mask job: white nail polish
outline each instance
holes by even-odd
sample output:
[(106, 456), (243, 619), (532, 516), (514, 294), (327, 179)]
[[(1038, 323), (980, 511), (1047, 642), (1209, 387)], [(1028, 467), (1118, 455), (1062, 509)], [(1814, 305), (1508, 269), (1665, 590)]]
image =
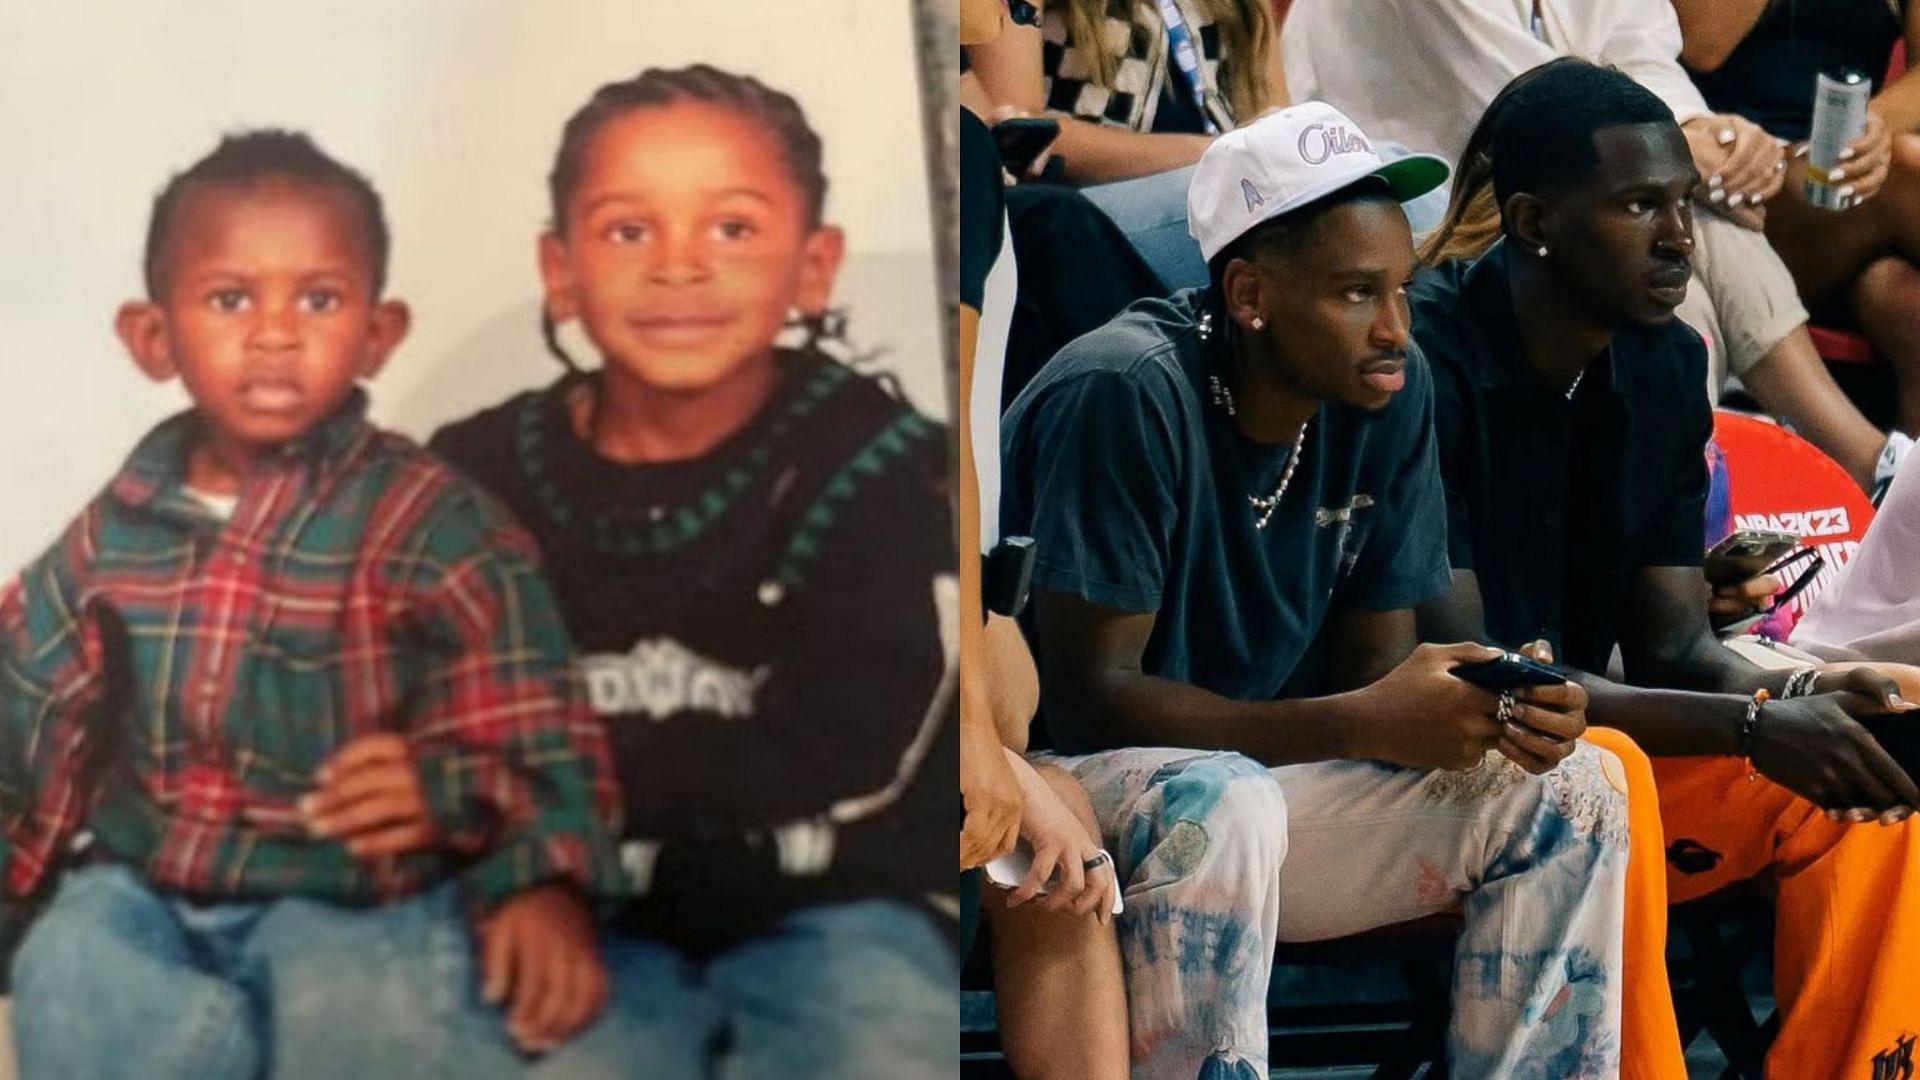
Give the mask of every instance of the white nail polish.
[(1724, 203), (1727, 197), (1725, 191), (1718, 188), (1711, 190), (1708, 197), (1710, 202), (1716, 204)]

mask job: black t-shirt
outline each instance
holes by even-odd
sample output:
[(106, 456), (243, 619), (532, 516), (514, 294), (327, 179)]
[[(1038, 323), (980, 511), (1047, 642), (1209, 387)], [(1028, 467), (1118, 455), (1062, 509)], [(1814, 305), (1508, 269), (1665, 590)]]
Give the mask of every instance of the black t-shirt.
[(944, 430), (847, 367), (815, 354), (784, 353), (780, 386), (755, 420), (699, 461), (629, 466), (604, 459), (573, 431), (567, 402), (588, 377), (571, 376), (442, 429), (430, 445), (506, 502), (539, 541), (577, 651), (589, 699), (608, 726), (626, 811), (626, 859), (648, 926), (694, 946), (757, 932), (781, 912), (810, 903), (884, 897), (912, 899), (953, 889), (952, 846), (959, 808), (952, 653), (941, 626), (958, 610)]
[(960, 110), (960, 302), (980, 313), (972, 369), (970, 411), (972, 448), (982, 510), (980, 551), (990, 551), (998, 539), (998, 523), (991, 509), (997, 505), (1000, 487), (999, 420), (1010, 333), (1015, 312), (1019, 283), (1007, 217), (1005, 191), (999, 155), (989, 128), (967, 109)]
[(1876, 93), (1887, 71), (1894, 46), (1904, 32), (1902, 22), (1885, 0), (1772, 0), (1754, 27), (1715, 72), (1692, 72), (1694, 81), (1714, 111), (1741, 114), (1777, 137), (1801, 141), (1809, 136), (1817, 72), (1843, 67), (1857, 68), (1871, 78)]
[(1504, 241), (1476, 261), (1447, 263), (1421, 275), (1412, 291), (1414, 333), (1433, 367), (1440, 468), (1445, 483), (1451, 565), (1476, 572), (1489, 636), (1508, 648), (1544, 636), (1564, 663), (1603, 673), (1628, 616), (1633, 576), (1644, 567), (1700, 565), (1707, 480), (1704, 451), (1713, 420), (1706, 394), (1706, 356), (1700, 337), (1678, 320), (1656, 327), (1628, 327), (1615, 332), (1610, 349), (1588, 366), (1571, 400), (1537, 380), (1524, 360), (1510, 292)]
[(1188, 290), (1165, 300), (1144, 300), (1063, 350), (1013, 403), (1004, 420), (1003, 528), (1037, 539), (1034, 588), (1073, 593), (1103, 607), (1158, 614), (1143, 660), (1145, 671), (1244, 701), (1318, 692), (1322, 673), (1301, 664), (1330, 610), (1341, 605), (1377, 610), (1405, 608), (1443, 592), (1448, 583), (1441, 491), (1434, 455), (1427, 366), (1415, 350), (1408, 359), (1406, 385), (1380, 413), (1326, 403), (1310, 423), (1299, 466), (1267, 528), (1258, 529), (1249, 494), (1271, 495), (1292, 449), (1248, 441), (1207, 395), (1208, 378), (1224, 361), (1196, 328), (1203, 291)]
[(961, 304), (983, 311), (983, 298), (990, 272), (1005, 253), (1004, 235), (1006, 226), (1005, 203), (1000, 159), (990, 128), (968, 109), (960, 109), (960, 192), (961, 250), (960, 296)]
[(1150, 130), (1155, 133), (1202, 134), (1206, 132), (1206, 119), (1170, 48), (1165, 79)]

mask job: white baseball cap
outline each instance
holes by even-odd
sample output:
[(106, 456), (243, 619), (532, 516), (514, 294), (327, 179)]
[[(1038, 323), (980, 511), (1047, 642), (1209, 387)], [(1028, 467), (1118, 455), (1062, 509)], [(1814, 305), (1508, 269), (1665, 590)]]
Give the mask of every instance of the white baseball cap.
[(1450, 170), (1444, 159), (1430, 154), (1414, 154), (1384, 163), (1364, 133), (1340, 111), (1325, 103), (1307, 102), (1268, 113), (1215, 139), (1204, 152), (1192, 176), (1188, 196), (1188, 226), (1207, 262), (1255, 226), (1366, 179), (1378, 176), (1392, 197), (1403, 203), (1432, 191), (1446, 181)]

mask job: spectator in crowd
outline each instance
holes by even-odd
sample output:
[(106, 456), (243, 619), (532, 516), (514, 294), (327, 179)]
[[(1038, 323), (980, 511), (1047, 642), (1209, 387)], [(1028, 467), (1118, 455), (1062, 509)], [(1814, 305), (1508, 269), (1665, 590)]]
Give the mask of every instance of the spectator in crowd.
[[(1920, 40), (1920, 6), (1884, 0), (1835, 0), (1817, 5), (1770, 0), (1673, 0), (1683, 37), (1681, 57), (1713, 110), (1745, 117), (1791, 145), (1782, 193), (1766, 204), (1766, 234), (1792, 274), (1802, 296), (1821, 319), (1858, 327), (1893, 367), (1899, 389), (1897, 423), (1909, 435), (1920, 431), (1920, 267), (1920, 97), (1920, 69), (1886, 80), (1892, 52), (1904, 35), (1911, 56)], [(1806, 200), (1807, 159), (1802, 152), (1811, 127), (1816, 73), (1840, 67), (1855, 68), (1874, 80), (1865, 133), (1850, 146), (1833, 182), (1844, 185), (1854, 204), (1845, 210), (1818, 209)]]
[[(993, 138), (980, 118), (961, 109), (959, 423), (961, 574), (961, 789), (966, 811), (960, 839), (963, 903), (975, 905), (987, 887), (986, 910), (992, 929), (997, 1014), (1003, 1050), (1014, 1074), (1027, 1079), (1124, 1080), (1129, 1070), (1125, 994), (1110, 912), (1118, 884), (1085, 793), (1066, 771), (1054, 765), (1032, 766), (1023, 756), (1039, 690), (1032, 661), (1011, 614), (984, 610), (979, 560), (997, 543), (998, 513), (982, 516), (981, 506), (998, 507), (999, 423), (1004, 348), (1019, 280), (1003, 200), (1003, 173)], [(1011, 850), (1022, 839), (1034, 855), (1027, 879), (1003, 902), (981, 880), (980, 865)], [(1006, 0), (962, 0), (964, 42), (986, 41), (1003, 30)], [(1046, 898), (1026, 904), (1057, 869)]]
[(1040, 26), (1013, 26), (996, 39), (968, 49), (970, 71), (1001, 117), (1047, 113), (1061, 118), (1062, 131), (1052, 150), (1066, 180), (1079, 187), (1121, 227), (1168, 289), (1205, 285), (1208, 271), (1189, 234), (1185, 214), (1190, 170), (1212, 139), (1287, 101), (1276, 31), (1268, 0), (1163, 0), (1159, 4), (1117, 0), (1048, 0), (1040, 6)]
[[(1435, 425), (1447, 500), (1452, 589), (1420, 608), (1421, 635), (1430, 640), (1549, 641), (1588, 692), (1590, 720), (1628, 733), (1650, 753), (1667, 838), (1669, 895), (1681, 901), (1766, 873), (1778, 884), (1776, 993), (1785, 1019), (1769, 1060), (1769, 1075), (1806, 1078), (1860, 1075), (1909, 1030), (1920, 996), (1904, 962), (1920, 945), (1920, 826), (1908, 821), (1920, 792), (1853, 717), (1911, 709), (1886, 671), (1760, 670), (1720, 645), (1709, 628), (1701, 556), (1710, 416), (1699, 336), (1672, 317), (1688, 283), (1696, 168), (1670, 108), (1624, 74), (1566, 58), (1525, 74), (1493, 102), (1469, 143), (1489, 170), (1504, 236), (1473, 262), (1448, 262), (1423, 275), (1413, 291), (1414, 331), (1435, 372)], [(1629, 685), (1601, 678), (1617, 645)], [(1678, 1070), (1677, 1045), (1668, 1060), (1632, 1065)], [(1464, 184), (1455, 191), (1456, 206), (1479, 194)]]
[(1213, 279), (1210, 288), (1143, 302), (1065, 349), (1017, 399), (1005, 418), (1003, 526), (1037, 538), (1034, 616), (1046, 725), (1064, 767), (1086, 787), (1127, 893), (1121, 927), (1136, 1078), (1257, 1077), (1266, 1074), (1268, 978), (1275, 941), (1333, 937), (1461, 905), (1465, 913), (1449, 1053), (1460, 1075), (1613, 1076), (1617, 1069), (1626, 814), (1611, 755), (1582, 744), (1584, 695), (1567, 683), (1503, 698), (1450, 675), (1453, 666), (1493, 655), (1480, 645), (1415, 646), (1413, 607), (1447, 588), (1445, 516), (1433, 449), (1428, 369), (1410, 345), (1404, 289), (1415, 263), (1402, 203), (1443, 183), (1445, 164), (1425, 155), (1383, 164), (1356, 124), (1317, 102), (1273, 113), (1214, 140), (1195, 169), (1188, 217)]
[[(1695, 194), (1701, 209), (1693, 263), (1712, 312), (1687, 315), (1715, 341), (1727, 367), (1765, 408), (1791, 423), (1843, 466), (1865, 490), (1889, 477), (1911, 443), (1903, 434), (1878, 432), (1836, 386), (1814, 347), (1794, 279), (1761, 232), (1768, 202), (1781, 187), (1787, 162), (1778, 141), (1743, 116), (1712, 112), (1679, 63), (1681, 38), (1670, 0), (1516, 4), (1508, 0), (1299, 0), (1290, 11), (1283, 36), (1292, 97), (1325, 99), (1345, 108), (1375, 135), (1458, 160), (1474, 124), (1496, 92), (1521, 71), (1567, 54), (1616, 67), (1658, 95), (1678, 117), (1702, 183)], [(1723, 373), (1706, 377), (1717, 397)]]

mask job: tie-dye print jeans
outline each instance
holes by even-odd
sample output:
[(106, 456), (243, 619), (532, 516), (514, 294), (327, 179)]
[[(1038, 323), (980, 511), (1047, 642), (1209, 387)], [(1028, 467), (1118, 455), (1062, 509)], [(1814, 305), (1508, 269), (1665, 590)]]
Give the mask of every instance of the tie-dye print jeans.
[(1326, 939), (1456, 908), (1466, 916), (1454, 974), (1454, 1021), (1448, 1040), (1454, 1076), (1562, 1080), (1616, 1076), (1619, 1067), (1620, 971), (1627, 844), (1624, 775), (1613, 755), (1583, 743), (1546, 776), (1531, 776), (1494, 754), (1472, 772), (1423, 772), (1356, 760), (1267, 769), (1240, 755), (1171, 749), (1133, 749), (1054, 759), (1086, 786), (1124, 883), (1126, 908), (1118, 927), (1127, 974), (1134, 1080), (1264, 1080), (1267, 1074), (1267, 992), (1275, 942)]

